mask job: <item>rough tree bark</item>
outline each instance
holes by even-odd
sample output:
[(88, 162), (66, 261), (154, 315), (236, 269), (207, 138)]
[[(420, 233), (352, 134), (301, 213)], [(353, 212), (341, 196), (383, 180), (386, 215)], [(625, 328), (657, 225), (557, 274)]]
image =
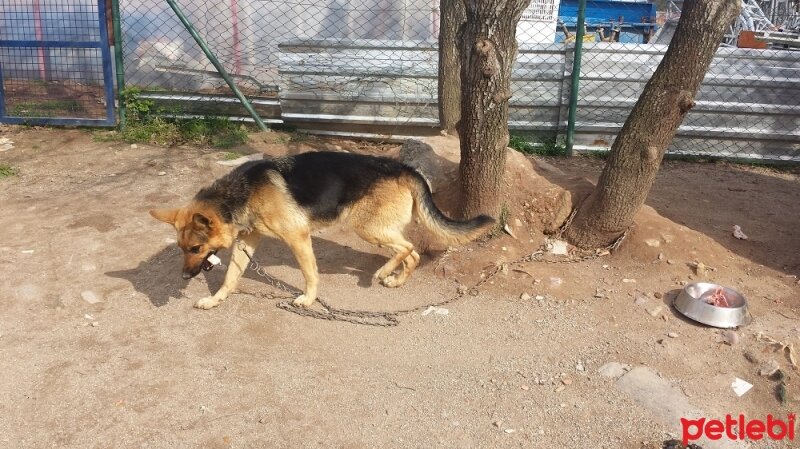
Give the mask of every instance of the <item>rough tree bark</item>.
[(463, 0), (441, 0), (440, 5), (439, 50), (438, 85), (438, 101), (440, 128), (446, 134), (454, 135), (461, 115), (460, 105), (461, 99), (461, 86), (460, 63), (458, 45), (458, 33), (466, 19)]
[(500, 208), (499, 199), (500, 187), (505, 165), (505, 152), (509, 141), (508, 126), (508, 102), (511, 96), (510, 87), (511, 67), (517, 51), (516, 27), (530, 0), (464, 0), (466, 15), (466, 22), (460, 37), (461, 75), (461, 119), (458, 126), (461, 150), (460, 175), (463, 197), (462, 214), (467, 217), (483, 214), (497, 216)]
[(616, 139), (595, 190), (580, 206), (572, 222), (566, 230), (565, 237), (570, 243), (583, 248), (596, 248), (610, 244), (620, 236), (633, 224), (634, 216), (646, 200), (665, 152), (686, 114), (695, 105), (694, 98), (725, 32), (739, 12), (741, 2), (733, 0), (696, 0), (684, 3), (683, 11), (673, 38), (660, 64), (647, 84)]

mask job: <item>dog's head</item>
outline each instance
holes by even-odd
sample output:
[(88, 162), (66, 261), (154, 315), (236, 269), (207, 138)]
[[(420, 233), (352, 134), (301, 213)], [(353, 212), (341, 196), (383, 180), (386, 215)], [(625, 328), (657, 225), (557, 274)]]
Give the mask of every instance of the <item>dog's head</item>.
[(201, 270), (210, 270), (213, 266), (208, 260), (209, 256), (216, 253), (218, 249), (228, 247), (232, 244), (233, 239), (229, 230), (230, 226), (223, 222), (213, 209), (199, 205), (190, 205), (183, 208), (149, 210), (150, 214), (157, 219), (174, 226), (177, 232), (177, 244), (184, 252), (183, 279), (189, 279), (199, 274)]

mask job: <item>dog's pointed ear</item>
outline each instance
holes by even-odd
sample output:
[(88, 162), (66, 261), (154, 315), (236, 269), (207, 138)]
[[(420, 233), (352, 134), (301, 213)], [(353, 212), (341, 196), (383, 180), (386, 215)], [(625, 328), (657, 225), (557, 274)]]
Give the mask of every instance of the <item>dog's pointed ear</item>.
[(196, 213), (192, 216), (192, 220), (195, 226), (196, 226), (200, 229), (208, 230), (212, 227), (212, 223), (211, 219), (204, 215), (200, 213)]
[(178, 213), (180, 209), (174, 208), (176, 209), (155, 209), (149, 211), (150, 215), (158, 220), (169, 224), (174, 225)]

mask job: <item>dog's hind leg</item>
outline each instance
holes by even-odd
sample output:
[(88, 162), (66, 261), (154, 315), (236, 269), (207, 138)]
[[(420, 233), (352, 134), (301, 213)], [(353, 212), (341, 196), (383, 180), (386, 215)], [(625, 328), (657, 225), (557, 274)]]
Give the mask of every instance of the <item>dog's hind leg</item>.
[[(395, 254), (374, 274), (374, 278), (378, 280), (384, 285), (388, 287), (398, 287), (403, 284), (416, 266), (420, 256), (413, 250), (413, 245), (409, 242), (398, 232), (385, 235), (378, 239), (378, 244), (389, 248), (393, 250)], [(403, 267), (402, 271), (396, 276), (392, 274), (402, 263)]]
[[(243, 273), (249, 264), (250, 260), (238, 244), (234, 244), (231, 255), (231, 259), (225, 277), (223, 284), (217, 292), (212, 296), (206, 297), (197, 301), (194, 306), (201, 309), (209, 309), (217, 306), (228, 297), (230, 293), (234, 291)], [(252, 256), (262, 237), (256, 231), (248, 234), (240, 236), (242, 242), (245, 250)]]
[(282, 238), (290, 248), (298, 262), (300, 268), (305, 280), (306, 284), (303, 294), (297, 297), (293, 302), (295, 305), (307, 307), (314, 303), (317, 297), (317, 291), (319, 280), (318, 270), (315, 256), (313, 252), (312, 242), (309, 231), (302, 231), (293, 233)]

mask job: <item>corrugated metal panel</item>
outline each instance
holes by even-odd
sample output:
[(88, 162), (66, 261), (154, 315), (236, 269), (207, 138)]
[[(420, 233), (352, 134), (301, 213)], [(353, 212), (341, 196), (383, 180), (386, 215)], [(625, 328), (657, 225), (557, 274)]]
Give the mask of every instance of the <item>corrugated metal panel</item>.
[[(307, 127), (317, 120), (328, 124), (355, 125), (381, 124), (398, 134), (408, 134), (409, 129), (423, 127), (435, 128), (437, 124), (437, 54), (434, 46), (419, 48), (362, 41), (350, 45), (339, 42), (298, 41), (280, 45), (280, 103), (284, 121)], [(800, 160), (800, 52), (726, 49), (718, 51), (697, 97), (697, 105), (689, 114), (680, 128), (670, 151), (683, 153), (768, 159)], [(633, 46), (617, 43), (585, 44), (577, 118), (578, 144), (603, 149), (610, 145), (664, 54), (666, 46)], [(568, 82), (571, 70), (571, 50), (561, 45), (521, 46), (513, 69), (509, 121), (511, 129), (523, 131), (558, 131), (566, 128), (566, 106), (569, 96)]]

